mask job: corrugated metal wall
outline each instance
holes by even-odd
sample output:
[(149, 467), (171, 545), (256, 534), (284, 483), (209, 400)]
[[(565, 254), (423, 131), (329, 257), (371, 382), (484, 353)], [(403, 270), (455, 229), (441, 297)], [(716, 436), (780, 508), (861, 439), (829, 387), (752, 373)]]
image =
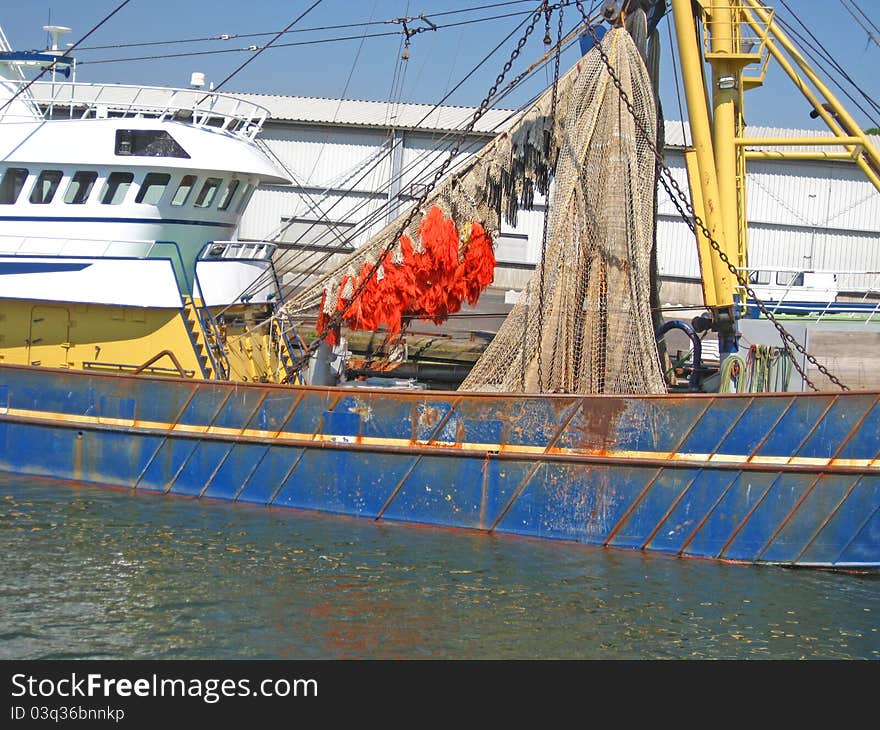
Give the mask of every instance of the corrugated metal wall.
[[(275, 121), (260, 136), (290, 171), (297, 182), (289, 188), (274, 186), (262, 188), (255, 194), (242, 222), (240, 237), (251, 240), (269, 236), (290, 223), (288, 234), (281, 240), (306, 242), (349, 241), (359, 246), (394, 215), (386, 207), (390, 188), (415, 198), (433, 177), (433, 170), (443, 159), (454, 137), (444, 132)], [(853, 164), (800, 161), (750, 161), (747, 184), (751, 266), (880, 271), (880, 196)], [(693, 235), (661, 188), (659, 196), (658, 259), (660, 276), (698, 281), (699, 267)], [(536, 195), (536, 210), (521, 212), (515, 228), (504, 224), (497, 252), (499, 261), (534, 264), (540, 256), (543, 221), (543, 201)], [(666, 160), (682, 190), (689, 191), (681, 148), (669, 147)], [(838, 279), (839, 287), (856, 291), (878, 286), (877, 277), (842, 275)], [(471, 137), (464, 150), (471, 154), (490, 138)], [(674, 142), (681, 135), (679, 123), (667, 122), (668, 138)], [(755, 136), (785, 136), (782, 130), (755, 130)], [(399, 171), (400, 182), (391, 184), (392, 171)], [(309, 224), (302, 221), (317, 221), (309, 238)]]

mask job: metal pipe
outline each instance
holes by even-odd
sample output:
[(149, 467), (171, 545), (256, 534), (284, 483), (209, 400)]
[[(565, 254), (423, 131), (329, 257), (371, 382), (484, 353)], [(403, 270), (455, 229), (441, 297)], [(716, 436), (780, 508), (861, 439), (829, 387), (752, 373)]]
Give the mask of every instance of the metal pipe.
[(693, 368), (688, 381), (689, 386), (695, 390), (699, 388), (702, 372), (702, 364), (701, 360), (702, 350), (701, 340), (692, 326), (680, 320), (672, 320), (662, 325), (656, 332), (656, 339), (658, 340), (671, 329), (678, 329), (686, 333), (693, 345)]
[[(712, 131), (702, 69), (702, 58), (696, 38), (693, 8), (691, 0), (672, 0), (672, 7), (680, 58), (693, 145), (699, 170), (698, 179), (692, 183), (700, 186), (703, 200), (702, 218), (713, 239), (718, 243), (722, 251), (727, 251), (725, 239)], [(728, 306), (733, 305), (733, 288), (730, 272), (717, 256), (713, 255), (711, 259), (711, 274), (704, 270), (703, 277), (711, 275), (714, 282), (715, 301), (706, 301), (709, 307)]]
[(734, 141), (734, 145), (743, 146), (825, 146), (848, 145), (864, 145), (865, 139), (856, 136), (832, 137), (778, 137), (756, 138), (739, 138)]
[[(832, 131), (856, 137), (862, 131), (857, 123), (810, 67), (794, 45), (773, 21), (762, 5), (755, 0), (743, 0), (766, 27), (774, 38), (767, 38), (766, 43), (768, 50), (773, 56)], [(856, 157), (856, 162), (876, 188), (880, 191), (880, 153), (869, 144), (867, 139), (862, 132), (861, 140), (864, 145), (863, 154)], [(777, 43), (782, 46), (807, 78), (827, 102), (820, 100), (813, 91), (806, 86), (792, 64), (779, 50)], [(760, 26), (747, 10), (744, 17), (752, 28), (760, 31)], [(830, 112), (825, 106), (825, 102), (831, 107)]]
[(738, 133), (738, 97), (741, 87), (741, 67), (733, 61), (726, 58), (738, 53), (731, 0), (722, 0), (712, 4), (707, 24), (711, 45), (713, 124), (713, 144), (721, 210), (721, 218), (724, 231), (724, 250), (729, 259), (743, 266), (738, 249), (740, 223), (737, 190), (737, 148), (733, 143)]
[(826, 160), (833, 161), (855, 161), (854, 155), (846, 152), (786, 152), (778, 150), (750, 150), (745, 152), (745, 159), (774, 159), (820, 161)]

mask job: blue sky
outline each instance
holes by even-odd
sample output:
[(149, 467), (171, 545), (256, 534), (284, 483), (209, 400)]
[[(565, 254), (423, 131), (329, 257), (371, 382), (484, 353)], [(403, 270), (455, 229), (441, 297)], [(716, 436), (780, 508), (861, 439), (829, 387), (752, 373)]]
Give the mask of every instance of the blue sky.
[[(435, 103), (515, 28), (537, 4), (537, 0), (500, 4), (503, 0), (360, 0), (324, 0), (276, 43), (322, 42), (268, 49), (223, 86), (223, 90), (296, 95)], [(250, 0), (246, 3), (157, 0), (132, 0), (84, 42), (78, 53), (80, 81), (188, 86), (192, 71), (204, 72), (208, 81), (221, 82), (251, 55), (239, 49), (268, 41), (310, 6), (315, 0)], [(779, 0), (774, 3), (779, 16), (805, 35), (804, 24), (870, 97), (880, 100), (880, 49), (845, 9), (844, 0)], [(120, 4), (121, 0), (29, 0), (4, 3), (0, 23), (14, 49), (45, 48), (46, 34), (40, 28), (48, 22), (73, 27), (66, 41), (77, 41)], [(808, 117), (809, 107), (780, 72), (771, 68), (766, 86), (747, 95), (747, 124), (818, 129), (819, 124)], [(476, 106), (485, 95), (521, 34), (517, 33), (445, 102)], [(665, 46), (661, 95), (667, 119), (680, 119), (667, 26), (665, 20), (660, 27)], [(409, 61), (401, 62), (401, 25), (386, 20), (426, 14), (440, 29), (420, 32), (411, 37)], [(508, 79), (545, 53), (543, 22), (532, 34)], [(541, 90), (552, 78), (546, 68), (500, 105), (514, 108)], [(843, 102), (864, 127), (877, 126), (879, 114), (859, 100), (874, 118), (860, 111), (849, 99)], [(875, 0), (856, 0), (876, 25), (880, 26), (880, 4)], [(574, 22), (578, 12), (573, 6), (565, 9), (565, 29)], [(563, 56), (563, 69), (577, 59), (573, 49)], [(225, 40), (194, 41), (224, 34), (238, 36)], [(411, 28), (428, 28), (420, 19), (409, 24)], [(328, 28), (369, 22), (369, 26)], [(150, 57), (136, 62), (117, 59)], [(129, 45), (173, 41), (159, 45)]]

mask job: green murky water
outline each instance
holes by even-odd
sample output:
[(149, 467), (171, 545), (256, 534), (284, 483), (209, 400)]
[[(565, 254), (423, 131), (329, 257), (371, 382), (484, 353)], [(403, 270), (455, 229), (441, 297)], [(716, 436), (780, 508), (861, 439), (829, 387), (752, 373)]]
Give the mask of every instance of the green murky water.
[(63, 659), (568, 658), (590, 659), (741, 658), (880, 658), (880, 576), (723, 564), (532, 540), (492, 536), (180, 498), (176, 498), (0, 475), (0, 659)]

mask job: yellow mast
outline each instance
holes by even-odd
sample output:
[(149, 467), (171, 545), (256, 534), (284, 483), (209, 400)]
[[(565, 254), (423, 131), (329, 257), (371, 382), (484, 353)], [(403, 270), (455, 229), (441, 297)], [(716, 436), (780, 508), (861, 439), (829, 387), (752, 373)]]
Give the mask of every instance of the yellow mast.
[[(702, 61), (695, 32), (690, 0), (672, 0), (672, 5), (683, 72), (683, 81), (691, 132), (693, 152), (692, 159), (696, 166), (695, 174), (690, 175), (693, 198), (701, 203), (696, 212), (701, 217), (713, 238), (720, 243), (725, 239), (720, 210), (720, 200), (713, 145), (713, 138), (702, 70)], [(722, 304), (731, 304), (732, 300), (725, 301), (725, 295), (718, 292), (730, 291), (726, 269), (719, 260), (706, 250), (707, 258), (701, 261), (704, 271), (704, 278), (710, 282), (703, 295), (708, 297), (706, 305), (712, 307)], [(711, 278), (705, 270), (707, 262), (711, 269)]]
[(737, 143), (744, 149), (757, 146), (788, 145), (816, 146), (834, 144), (843, 146), (845, 153), (830, 153), (819, 151), (805, 153), (774, 150), (768, 154), (764, 151), (747, 151), (746, 157), (768, 157), (792, 159), (852, 159), (880, 192), (880, 153), (856, 121), (811, 68), (795, 46), (773, 20), (773, 13), (770, 8), (756, 0), (743, 0), (742, 20), (759, 36), (763, 36), (766, 51), (780, 66), (811, 105), (833, 134), (833, 138), (817, 136), (783, 140), (740, 139)]
[[(880, 152), (777, 25), (773, 9), (758, 0), (671, 0), (692, 138), (692, 149), (686, 153), (695, 209), (722, 250), (736, 266), (746, 266), (745, 163), (747, 159), (852, 160), (862, 169), (868, 179), (880, 190)], [(746, 138), (743, 134), (743, 92), (761, 85), (770, 59), (776, 60), (833, 134), (785, 138)], [(704, 267), (706, 303), (711, 309), (731, 304), (738, 282), (714, 254), (710, 265)], [(746, 76), (744, 70), (754, 63), (761, 68), (758, 76)], [(704, 61), (711, 67), (711, 85), (707, 91)], [(817, 149), (828, 145), (841, 146), (840, 153)], [(816, 149), (794, 152), (785, 148), (795, 146)], [(703, 51), (698, 39), (703, 36)]]
[[(742, 62), (739, 56), (738, 33), (735, 25), (731, 0), (723, 0), (712, 4), (706, 25), (710, 36), (710, 48), (706, 56), (712, 68), (711, 85), (713, 116), (713, 146), (718, 183), (722, 225), (724, 236), (722, 247), (729, 259), (739, 265), (743, 265), (744, 251), (739, 250), (739, 216), (740, 210), (738, 148), (733, 144), (742, 128), (741, 97), (741, 82)], [(721, 292), (722, 298), (730, 298), (733, 292), (729, 290)]]
[[(737, 190), (738, 150), (734, 142), (737, 128), (742, 125), (737, 93), (742, 88), (739, 79), (741, 67), (737, 59), (733, 29), (731, 0), (715, 3), (717, 14), (711, 16), (712, 47), (709, 56), (713, 57), (711, 93), (707, 93), (702, 54), (699, 47), (695, 12), (691, 0), (672, 0), (673, 11), (692, 141), (693, 151), (686, 156), (695, 212), (703, 222), (714, 240), (731, 261), (739, 263), (740, 254), (731, 255), (730, 247), (738, 248), (740, 226)], [(713, 326), (719, 332), (721, 357), (736, 350), (733, 304), (736, 281), (727, 267), (698, 232), (705, 304), (712, 311)], [(701, 5), (704, 14), (710, 9)]]
[[(848, 159), (854, 161), (880, 191), (880, 155), (866, 134), (809, 66), (801, 54), (775, 22), (773, 9), (758, 0), (671, 0), (693, 146), (685, 154), (694, 209), (723, 253), (734, 266), (743, 269), (747, 266), (747, 229), (745, 179), (747, 159)], [(744, 138), (743, 92), (761, 85), (771, 57), (785, 71), (833, 134), (791, 138)], [(705, 304), (712, 314), (712, 328), (719, 332), (721, 357), (736, 351), (735, 300), (740, 284), (697, 228)], [(756, 63), (759, 74), (747, 77), (744, 69)], [(841, 152), (827, 152), (819, 147), (839, 145)], [(807, 151), (791, 151), (790, 146), (807, 147)], [(709, 85), (704, 64), (709, 65)]]

